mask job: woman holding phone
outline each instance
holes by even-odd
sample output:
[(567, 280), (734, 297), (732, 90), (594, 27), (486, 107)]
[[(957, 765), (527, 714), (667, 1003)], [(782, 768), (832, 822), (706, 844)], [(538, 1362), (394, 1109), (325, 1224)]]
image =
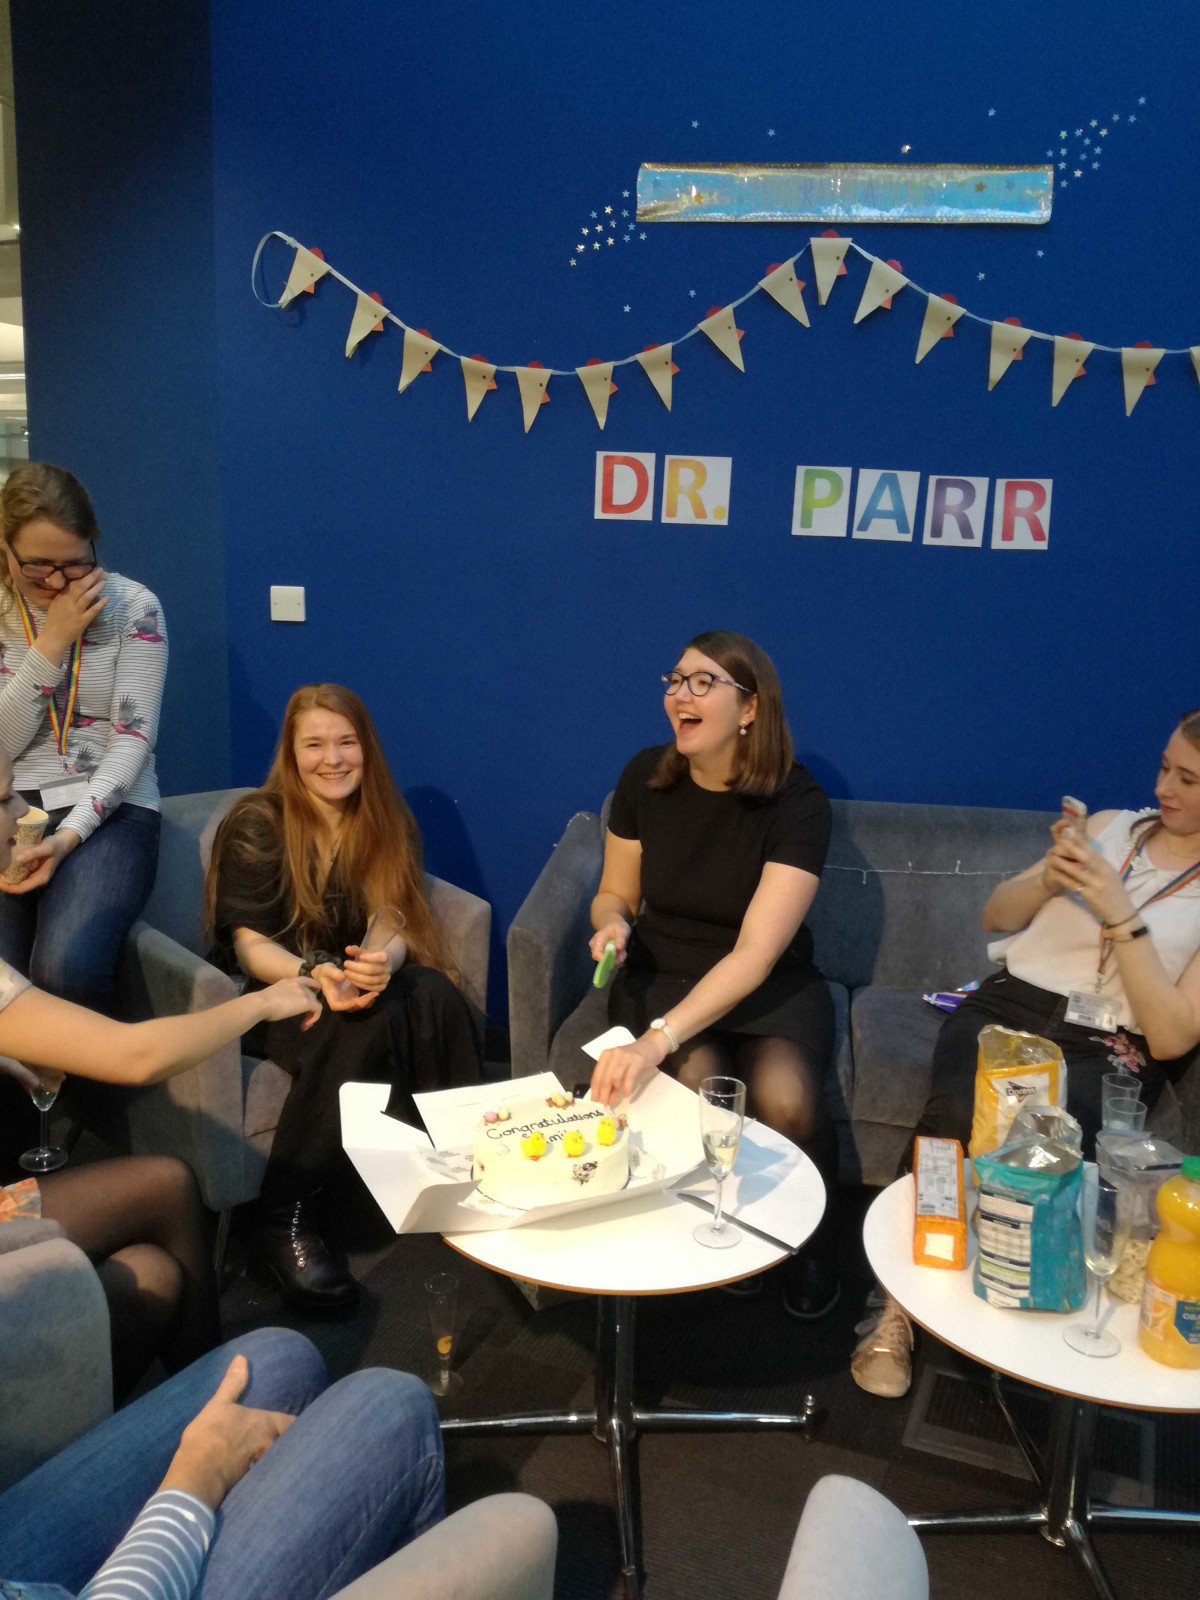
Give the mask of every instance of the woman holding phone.
[[(995, 888), (981, 913), (984, 930), (1004, 934), (988, 951), (1005, 965), (968, 996), (942, 1027), (933, 1058), (933, 1085), (915, 1134), (956, 1138), (966, 1149), (971, 1133), (979, 1030), (990, 1023), (1036, 1034), (1058, 1044), (1067, 1063), (1067, 1109), (1083, 1128), (1085, 1157), (1091, 1158), (1096, 1134), (1102, 1126), (1102, 1078), (1122, 1068), (1139, 1078), (1143, 1101), (1152, 1109), (1167, 1082), (1183, 1077), (1200, 1046), (1200, 709), (1185, 713), (1165, 746), (1155, 787), (1157, 809), (1100, 811), (1082, 826), (1069, 807), (1051, 830), (1052, 843), (1040, 861)], [(857, 1383), (871, 1392), (893, 1397), (906, 1393), (910, 1381), (912, 1331), (904, 1312), (889, 1298), (877, 1326), (868, 1330), (851, 1364)]]
[(832, 1230), (838, 1148), (821, 1092), (833, 1045), (833, 1009), (804, 920), (818, 888), (831, 826), (828, 799), (809, 771), (794, 761), (777, 672), (764, 650), (740, 634), (715, 630), (696, 635), (664, 678), (664, 710), (674, 739), (635, 755), (618, 782), (610, 814), (601, 882), (591, 907), (593, 959), (600, 961), (611, 941), (619, 968), (610, 996), (609, 1021), (630, 1028), (636, 1041), (601, 1054), (592, 1078), (592, 1095), (608, 1104), (635, 1094), (658, 1068), (695, 1089), (708, 1076), (731, 1074), (747, 1083), (747, 1111), (798, 1143), (815, 1162), (827, 1187), (826, 1215), (803, 1254), (785, 1268), (784, 1305), (798, 1319), (815, 1319), (831, 1309), (840, 1294)]
[[(172, 1373), (218, 1343), (217, 1290), (204, 1215), (194, 1178), (183, 1162), (155, 1156), (120, 1158), (5, 1184), (19, 1177), (7, 1143), (0, 1161), (0, 1230), (14, 1218), (44, 1216), (60, 1223), (68, 1238), (92, 1258), (108, 1301), (115, 1396), (122, 1399), (157, 1355)], [(207, 1011), (126, 1025), (44, 992), (0, 958), (0, 1078), (15, 1096), (37, 1086), (35, 1067), (127, 1086), (157, 1083), (201, 1061), (257, 1023), (286, 1017), (314, 1020), (319, 1011), (314, 981), (292, 978)], [(10, 865), (17, 823), (29, 807), (14, 786), (11, 761), (0, 751), (0, 873)]]
[(288, 702), (274, 759), (264, 787), (236, 802), (216, 833), (206, 886), (206, 909), (216, 940), (215, 960), (258, 985), (309, 974), (319, 986), (326, 1010), (310, 1032), (285, 1022), (272, 1025), (248, 1048), (278, 1064), (293, 1077), (268, 1160), (250, 1246), (290, 1299), (309, 1309), (337, 1309), (352, 1303), (357, 1289), (344, 1263), (331, 1252), (318, 1230), (313, 1201), (341, 1162), (339, 1087), (351, 1080), (386, 1080), (394, 1087), (388, 1109), (415, 1121), (411, 1093), (479, 1081), (482, 1061), (475, 1026), (425, 895), (420, 832), (392, 777), (367, 708), (353, 691), (330, 683), (297, 689)]

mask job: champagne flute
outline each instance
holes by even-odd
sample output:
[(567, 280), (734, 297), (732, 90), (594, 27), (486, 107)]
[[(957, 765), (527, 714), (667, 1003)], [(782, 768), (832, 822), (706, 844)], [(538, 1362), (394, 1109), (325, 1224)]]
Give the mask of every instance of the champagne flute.
[(717, 1199), (713, 1221), (695, 1228), (693, 1237), (708, 1248), (726, 1248), (737, 1245), (742, 1234), (723, 1217), (723, 1182), (734, 1166), (744, 1120), (746, 1089), (744, 1083), (732, 1077), (716, 1076), (702, 1080), (699, 1092), (699, 1111), (701, 1135), (708, 1169), (715, 1182)]
[(36, 1173), (46, 1173), (56, 1170), (66, 1164), (68, 1156), (66, 1151), (49, 1143), (49, 1113), (54, 1104), (66, 1074), (52, 1069), (35, 1068), (39, 1081), (37, 1087), (30, 1090), (31, 1098), (40, 1115), (39, 1146), (23, 1153), (18, 1159), (21, 1169)]
[[(396, 939), (401, 937), (407, 920), (403, 912), (394, 906), (382, 905), (372, 914), (359, 948), (361, 953), (384, 950)], [(339, 986), (346, 999), (357, 998), (361, 992), (349, 978), (343, 978)]]
[(458, 1280), (453, 1274), (439, 1272), (429, 1277), (426, 1282), (431, 1329), (438, 1361), (438, 1373), (429, 1386), (435, 1397), (446, 1397), (459, 1391), (462, 1386), (461, 1376), (451, 1370), (450, 1363), (454, 1345)]
[(1128, 1240), (1131, 1220), (1131, 1191), (1123, 1185), (1114, 1185), (1101, 1178), (1096, 1167), (1090, 1164), (1084, 1168), (1080, 1197), (1080, 1216), (1084, 1257), (1088, 1268), (1095, 1279), (1095, 1310), (1091, 1325), (1073, 1324), (1064, 1330), (1064, 1339), (1073, 1350), (1091, 1357), (1110, 1357), (1120, 1352), (1121, 1344), (1115, 1334), (1100, 1327), (1102, 1288), (1121, 1260)]

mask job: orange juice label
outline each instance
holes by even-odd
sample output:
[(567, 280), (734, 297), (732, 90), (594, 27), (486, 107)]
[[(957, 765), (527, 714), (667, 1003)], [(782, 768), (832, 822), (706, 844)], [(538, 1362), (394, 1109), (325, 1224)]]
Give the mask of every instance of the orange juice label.
[(1140, 1315), (1140, 1324), (1151, 1336), (1161, 1339), (1168, 1338), (1172, 1330), (1189, 1345), (1200, 1346), (1200, 1301), (1184, 1299), (1148, 1279), (1145, 1283)]

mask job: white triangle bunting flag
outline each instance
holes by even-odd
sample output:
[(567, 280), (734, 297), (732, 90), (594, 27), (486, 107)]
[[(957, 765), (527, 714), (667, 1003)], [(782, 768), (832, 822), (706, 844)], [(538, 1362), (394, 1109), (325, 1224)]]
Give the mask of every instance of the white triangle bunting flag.
[(672, 396), (672, 378), (679, 370), (672, 360), (672, 345), (650, 345), (635, 358), (642, 367), (667, 409), (671, 410)]
[(1052, 378), (1052, 406), (1057, 406), (1069, 386), (1083, 371), (1084, 362), (1093, 350), (1094, 345), (1084, 340), (1068, 336), (1055, 336)]
[(811, 325), (801, 291), (805, 285), (796, 276), (794, 260), (771, 268), (759, 284), (781, 307), (807, 328)]
[(601, 429), (605, 427), (610, 396), (617, 391), (617, 386), (612, 381), (613, 363), (603, 363), (595, 359), (575, 369)]
[(741, 371), (745, 370), (740, 348), (741, 331), (736, 327), (734, 313), (730, 307), (714, 309), (698, 326), (722, 353)]
[(541, 406), (550, 400), (546, 391), (549, 379), (547, 371), (539, 365), (532, 363), (516, 369), (516, 375), (520, 391), (523, 410), (524, 430), (527, 434), (537, 417)]
[(909, 280), (885, 261), (874, 257), (870, 271), (854, 320), (855, 325), (881, 306), (908, 284)]
[(844, 260), (851, 243), (850, 237), (810, 237), (810, 248), (814, 265), (814, 272), (819, 304), (825, 305), (837, 277), (845, 271)]
[(496, 367), (477, 356), (472, 358), (459, 358), (464, 377), (468, 422), (473, 419), (486, 393), (497, 388), (495, 380)]
[(992, 324), (990, 346), (988, 381), (988, 389), (992, 391), (1014, 360), (1020, 359), (1025, 345), (1032, 336), (1033, 330), (1024, 328), (1015, 323), (999, 322)]
[(405, 328), (402, 370), (398, 385), (398, 392), (404, 392), (419, 375), (429, 370), (432, 359), (442, 347), (424, 331)]
[(316, 282), (330, 270), (326, 262), (319, 256), (303, 246), (298, 246), (284, 290), (278, 303), (280, 308), (284, 308), (299, 294), (313, 289)]
[(346, 344), (345, 354), (349, 358), (365, 336), (378, 329), (382, 321), (389, 314), (386, 307), (369, 295), (360, 292), (357, 296), (355, 309)]
[(1153, 382), (1154, 371), (1165, 353), (1164, 349), (1145, 346), (1121, 348), (1121, 360), (1126, 416), (1130, 415), (1145, 388)]
[(915, 360), (919, 364), (935, 345), (952, 330), (954, 325), (963, 314), (963, 309), (943, 297), (931, 294), (928, 298)]
[(1200, 345), (1189, 347), (1189, 352), (1198, 382), (1200, 382)]

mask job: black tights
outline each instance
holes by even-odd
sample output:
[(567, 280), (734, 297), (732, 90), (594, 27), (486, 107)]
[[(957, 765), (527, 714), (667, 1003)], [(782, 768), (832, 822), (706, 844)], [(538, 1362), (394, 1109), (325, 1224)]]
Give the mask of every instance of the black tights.
[(747, 1112), (801, 1147), (817, 1167), (826, 1188), (826, 1208), (821, 1222), (803, 1250), (809, 1256), (831, 1255), (834, 1249), (834, 1219), (838, 1158), (836, 1134), (824, 1105), (820, 1071), (797, 1042), (781, 1037), (729, 1033), (716, 1029), (703, 1032), (685, 1044), (663, 1065), (688, 1087), (697, 1092), (704, 1077), (734, 1075), (747, 1085)]
[(108, 1303), (111, 1324), (114, 1401), (121, 1402), (157, 1355), (169, 1373), (180, 1369), (221, 1342), (218, 1296), (205, 1215), (195, 1180), (187, 1165), (171, 1157), (138, 1156), (113, 1159), (39, 1178), (43, 1216), (59, 1222), (69, 1240), (85, 1252), (96, 1266)]

